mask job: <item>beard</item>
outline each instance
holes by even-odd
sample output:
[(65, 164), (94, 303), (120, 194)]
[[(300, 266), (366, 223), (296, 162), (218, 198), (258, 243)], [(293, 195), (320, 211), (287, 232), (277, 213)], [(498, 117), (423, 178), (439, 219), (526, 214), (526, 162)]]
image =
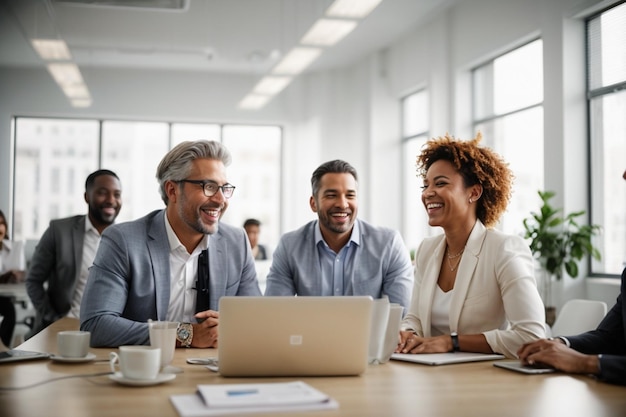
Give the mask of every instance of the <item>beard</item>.
[[(187, 198), (183, 194), (180, 205), (178, 205), (178, 214), (184, 223), (197, 232), (202, 234), (209, 235), (217, 233), (219, 226), (219, 221), (209, 225), (203, 222), (201, 214), (202, 206), (195, 209), (189, 206)], [(223, 214), (224, 208), (220, 212), (220, 219)], [(217, 209), (220, 207), (211, 207)]]
[(341, 234), (347, 232), (351, 230), (354, 224), (354, 213), (349, 213), (349, 221), (342, 224), (338, 224), (333, 221), (332, 211), (328, 211), (323, 213), (319, 211), (319, 220), (324, 227), (334, 233)]
[(96, 223), (105, 225), (109, 225), (113, 224), (116, 218), (119, 213), (119, 207), (115, 209), (115, 213), (110, 215), (104, 213), (101, 208), (95, 206), (89, 205), (89, 213)]

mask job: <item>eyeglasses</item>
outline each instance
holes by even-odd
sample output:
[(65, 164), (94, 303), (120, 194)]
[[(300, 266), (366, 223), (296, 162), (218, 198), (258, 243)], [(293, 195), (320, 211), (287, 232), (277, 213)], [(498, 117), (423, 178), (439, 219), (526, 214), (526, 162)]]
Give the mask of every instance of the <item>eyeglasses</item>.
[(213, 197), (221, 188), (224, 197), (228, 199), (232, 197), (233, 194), (236, 187), (230, 184), (219, 186), (216, 182), (212, 181), (202, 180), (193, 180), (184, 179), (175, 182), (184, 183), (190, 183), (200, 185), (202, 186), (204, 195), (207, 197)]

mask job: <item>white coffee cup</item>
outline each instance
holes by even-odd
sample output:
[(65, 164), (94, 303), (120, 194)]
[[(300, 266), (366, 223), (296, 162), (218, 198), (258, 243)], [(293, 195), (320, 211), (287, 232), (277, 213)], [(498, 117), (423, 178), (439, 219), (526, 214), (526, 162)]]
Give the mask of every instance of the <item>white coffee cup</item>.
[(399, 333), (401, 325), (404, 308), (402, 305), (395, 303), (390, 303), (388, 321), (386, 328), (383, 345), (382, 355), (380, 359), (380, 363), (385, 363), (390, 360), (391, 356), (397, 347), (399, 340)]
[(77, 330), (70, 330), (66, 331), (60, 331), (57, 335), (57, 351), (59, 356), (69, 358), (79, 358), (86, 357), (88, 353), (90, 344), (90, 332)]
[(176, 345), (176, 337), (178, 325), (178, 322), (162, 321), (149, 321), (149, 327), (150, 343), (152, 347), (157, 347), (161, 349), (161, 369), (163, 369), (169, 365), (170, 365), (173, 359)]
[(116, 368), (115, 364), (119, 362), (119, 369), (124, 378), (138, 380), (154, 380), (158, 376), (161, 362), (161, 352), (160, 348), (149, 346), (119, 346), (119, 353), (113, 352), (110, 353), (110, 368), (112, 372), (116, 373)]

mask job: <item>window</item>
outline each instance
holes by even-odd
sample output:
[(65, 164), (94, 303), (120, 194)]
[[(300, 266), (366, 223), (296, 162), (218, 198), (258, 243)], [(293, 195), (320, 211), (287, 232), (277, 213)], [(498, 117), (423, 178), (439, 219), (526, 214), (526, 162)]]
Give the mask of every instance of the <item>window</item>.
[(52, 219), (86, 213), (87, 209), (83, 196), (86, 177), (92, 172), (100, 168), (113, 170), (121, 178), (123, 206), (116, 222), (138, 219), (155, 209), (164, 208), (155, 178), (157, 165), (168, 150), (182, 141), (203, 139), (222, 140), (232, 153), (233, 163), (228, 169), (229, 180), (237, 189), (223, 220), (240, 228), (247, 217), (258, 217), (263, 224), (262, 243), (274, 245), (280, 236), (280, 187), (282, 139), (282, 129), (277, 126), (254, 126), (128, 121), (113, 121), (25, 118), (17, 117), (15, 133), (16, 153), (15, 170), (14, 239), (39, 239)]
[(439, 231), (429, 226), (426, 212), (421, 202), (421, 193), (422, 179), (417, 177), (416, 166), (416, 158), (422, 147), (428, 139), (428, 120), (429, 116), (428, 107), (428, 93), (424, 89), (402, 99), (401, 103), (402, 117), (403, 177), (402, 175), (404, 200), (403, 215), (403, 233), (406, 246), (412, 251), (415, 250), (424, 237), (431, 236)]
[(505, 232), (520, 235), (523, 231), (523, 221), (533, 209), (538, 209), (541, 203), (537, 192), (543, 189), (543, 70), (543, 46), (541, 40), (536, 40), (506, 54), (502, 55), (472, 71), (474, 131), (483, 133), (483, 145), (490, 147), (500, 154), (508, 163), (515, 176), (512, 197), (507, 210), (500, 220), (498, 228)]
[(216, 124), (190, 124), (176, 123), (172, 125), (172, 141), (171, 146), (173, 147), (184, 141), (195, 140), (200, 140), (204, 139), (209, 140), (221, 141), (221, 127)]
[(128, 221), (139, 218), (154, 210), (163, 208), (164, 204), (160, 196), (158, 184), (156, 177), (156, 170), (159, 162), (169, 149), (169, 128), (168, 123), (117, 121), (104, 121), (102, 127), (102, 145), (101, 168), (109, 169), (116, 173), (120, 179), (122, 187), (122, 207), (116, 222)]
[(626, 265), (626, 186), (621, 178), (626, 166), (626, 2), (590, 18), (587, 22), (587, 53), (588, 97), (591, 182), (590, 190), (591, 212), (591, 223), (603, 225), (603, 233), (594, 240), (602, 255), (601, 261), (592, 260), (592, 274), (620, 274)]
[[(88, 174), (98, 168), (99, 125), (98, 121), (56, 119), (18, 118), (16, 122), (15, 191), (13, 237), (17, 239), (39, 239), (52, 220), (60, 215), (81, 214), (86, 212), (86, 206), (83, 196), (85, 180)], [(73, 185), (68, 181), (74, 181)]]
[(253, 126), (229, 125), (223, 127), (223, 142), (233, 154), (233, 163), (228, 169), (229, 181), (237, 187), (230, 206), (225, 215), (225, 220), (231, 224), (241, 226), (247, 218), (257, 218), (261, 223), (261, 233), (258, 242), (272, 247), (277, 244), (280, 237), (279, 217), (276, 210), (280, 206), (281, 184), (280, 178), (281, 154), (281, 144), (282, 128), (275, 126)]

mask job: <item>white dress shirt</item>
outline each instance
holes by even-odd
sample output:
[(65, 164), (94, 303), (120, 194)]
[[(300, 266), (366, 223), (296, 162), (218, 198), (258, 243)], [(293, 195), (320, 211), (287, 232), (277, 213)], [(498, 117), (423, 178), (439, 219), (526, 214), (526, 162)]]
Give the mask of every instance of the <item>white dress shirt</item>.
[(195, 315), (196, 294), (195, 285), (198, 267), (198, 257), (203, 250), (208, 248), (208, 235), (206, 235), (200, 243), (194, 249), (190, 255), (184, 246), (179, 240), (171, 226), (169, 220), (164, 210), (164, 217), (165, 227), (170, 247), (170, 257), (169, 255), (171, 280), (170, 281), (170, 298), (168, 307), (167, 318), (168, 321), (174, 321), (192, 323), (196, 322)]
[(26, 269), (26, 265), (23, 242), (19, 241), (11, 241), (5, 238), (2, 242), (2, 247), (0, 250), (0, 274), (12, 270), (18, 270), (22, 271)]
[(89, 269), (93, 263), (100, 241), (101, 235), (91, 222), (89, 216), (85, 216), (85, 231), (83, 243), (80, 272), (72, 297), (71, 307), (67, 315), (69, 317), (76, 318), (80, 318), (80, 308), (84, 290), (87, 280), (89, 272)]

